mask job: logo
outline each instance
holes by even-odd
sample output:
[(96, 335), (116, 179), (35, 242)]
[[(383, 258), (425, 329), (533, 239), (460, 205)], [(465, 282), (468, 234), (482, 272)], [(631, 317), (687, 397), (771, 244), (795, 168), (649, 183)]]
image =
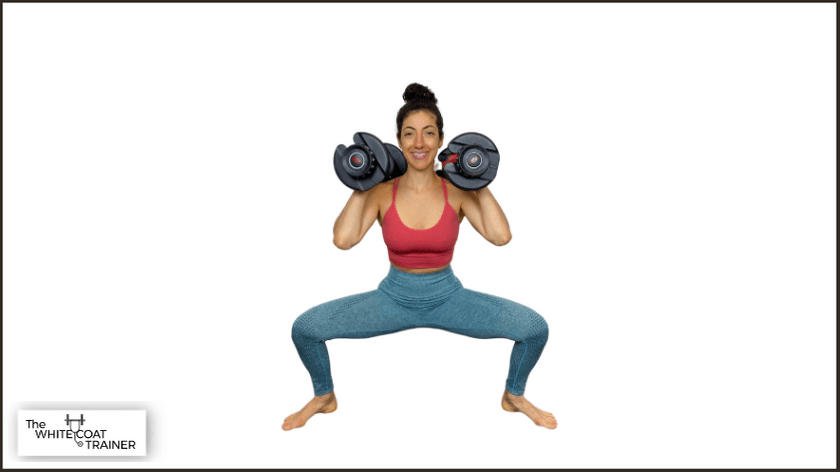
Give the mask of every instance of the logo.
[(23, 456), (146, 456), (146, 410), (88, 410), (84, 411), (42, 410), (18, 410), (18, 455)]
[(354, 152), (350, 157), (350, 165), (354, 168), (361, 168), (364, 163), (364, 157), (361, 153), (357, 152)]

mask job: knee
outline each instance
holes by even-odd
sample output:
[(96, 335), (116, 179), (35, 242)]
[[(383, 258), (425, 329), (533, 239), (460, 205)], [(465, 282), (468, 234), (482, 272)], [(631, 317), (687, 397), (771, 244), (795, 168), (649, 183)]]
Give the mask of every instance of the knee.
[(319, 332), (317, 319), (315, 309), (313, 308), (300, 315), (294, 322), (292, 328), (292, 339), (296, 342), (304, 340), (317, 340), (319, 336)]
[(529, 309), (527, 318), (528, 318), (526, 338), (531, 339), (543, 344), (547, 341), (549, 329), (547, 322), (542, 316), (534, 311)]

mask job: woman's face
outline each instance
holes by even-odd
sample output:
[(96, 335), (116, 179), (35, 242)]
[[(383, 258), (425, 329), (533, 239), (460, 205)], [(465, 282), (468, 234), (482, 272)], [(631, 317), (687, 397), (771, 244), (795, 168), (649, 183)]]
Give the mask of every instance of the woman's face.
[(434, 161), (443, 143), (436, 122), (436, 116), (424, 110), (418, 110), (408, 115), (403, 122), (399, 142), (408, 165), (418, 170), (422, 170), (430, 166), (434, 167)]

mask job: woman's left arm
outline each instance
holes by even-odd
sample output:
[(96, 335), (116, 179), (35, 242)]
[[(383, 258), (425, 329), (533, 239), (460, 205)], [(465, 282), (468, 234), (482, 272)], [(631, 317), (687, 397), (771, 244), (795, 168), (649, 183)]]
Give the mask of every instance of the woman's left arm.
[(507, 244), (512, 237), (507, 219), (500, 206), (490, 191), (488, 186), (475, 191), (465, 191), (461, 206), (461, 210), (474, 228), (486, 239), (495, 245), (500, 246)]

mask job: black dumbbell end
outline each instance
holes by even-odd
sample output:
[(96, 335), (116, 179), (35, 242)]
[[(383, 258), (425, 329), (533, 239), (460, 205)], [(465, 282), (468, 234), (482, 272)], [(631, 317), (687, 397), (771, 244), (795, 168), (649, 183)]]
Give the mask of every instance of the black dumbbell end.
[(355, 178), (348, 173), (344, 167), (346, 159), (347, 147), (343, 145), (338, 145), (334, 154), (334, 169), (337, 176), (344, 185), (353, 190), (366, 191), (375, 185), (376, 181), (372, 181), (377, 174), (377, 171), (381, 176), (381, 170), (375, 169), (372, 175), (366, 178), (361, 179)]
[(344, 171), (342, 162), (343, 158), (343, 154), (344, 149), (340, 150), (339, 148), (346, 148), (341, 145), (336, 150), (334, 157), (334, 169), (337, 176), (342, 183), (346, 186), (354, 190), (358, 188), (358, 180), (353, 178)]
[(461, 190), (470, 191), (478, 190), (489, 185), (492, 180), (487, 180), (483, 178), (483, 174), (481, 177), (468, 178), (457, 172), (457, 168), (454, 163), (450, 163), (443, 166), (443, 171), (450, 182)]
[(388, 152), (382, 141), (372, 134), (364, 132), (357, 132), (354, 136), (354, 142), (361, 144), (366, 145), (374, 156), (379, 166), (383, 169), (385, 177), (392, 172), (393, 165)]
[(353, 135), (354, 145), (348, 146), (341, 145), (337, 146), (334, 156), (334, 168), (339, 179), (344, 185), (353, 190), (366, 191), (383, 181), (387, 175), (397, 171), (397, 165), (391, 157), (391, 151), (377, 138), (369, 133), (358, 132)]

